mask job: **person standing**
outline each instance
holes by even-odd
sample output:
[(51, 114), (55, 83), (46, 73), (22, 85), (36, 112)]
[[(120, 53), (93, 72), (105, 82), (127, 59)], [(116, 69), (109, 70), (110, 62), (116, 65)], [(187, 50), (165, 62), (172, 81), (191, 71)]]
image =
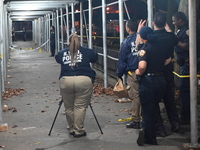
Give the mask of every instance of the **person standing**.
[(51, 53), (50, 57), (54, 57), (55, 53), (55, 28), (56, 27), (52, 26), (50, 28), (50, 47)]
[(23, 34), (23, 39), (24, 43), (26, 41), (27, 31), (26, 33), (26, 29), (27, 28), (23, 27), (22, 36)]
[(15, 42), (16, 40), (15, 30), (16, 29), (12, 28), (12, 41)]
[(140, 107), (140, 103), (138, 89), (138, 82), (135, 73), (135, 71), (138, 67), (138, 52), (136, 49), (136, 42), (135, 44), (136, 39), (137, 25), (137, 21), (132, 20), (128, 20), (126, 23), (126, 30), (129, 35), (128, 36), (122, 43), (120, 47), (120, 49), (118, 57), (118, 65), (117, 72), (116, 72), (119, 78), (123, 78), (122, 77), (125, 73), (126, 77), (126, 81), (128, 85), (130, 88), (128, 91), (129, 98), (132, 100), (132, 107), (131, 109), (132, 113), (132, 117), (133, 121), (126, 125), (127, 128), (131, 128), (138, 129), (140, 128), (140, 116), (141, 112)]
[[(171, 131), (174, 132), (178, 132), (180, 128), (178, 115), (174, 99), (174, 75), (173, 73), (174, 69), (174, 65), (172, 61), (170, 61), (170, 63), (165, 66), (163, 71), (166, 81), (167, 85), (166, 90), (164, 95), (163, 100), (166, 110), (171, 126)], [(165, 49), (171, 58), (172, 60), (174, 57), (174, 46), (178, 44), (178, 40), (176, 36), (172, 32), (168, 25), (166, 25), (166, 14), (159, 12), (157, 12), (154, 17), (153, 25), (154, 29), (154, 33), (157, 37), (159, 41)], [(158, 117), (156, 117), (156, 125), (157, 135), (163, 137), (167, 135), (166, 132), (160, 112), (160, 109), (158, 105)]]
[(57, 62), (57, 63), (61, 64), (60, 83), (60, 90), (62, 98), (64, 103), (67, 121), (69, 126), (69, 131), (70, 135), (72, 135), (76, 138), (86, 136), (86, 133), (84, 127), (84, 122), (87, 108), (90, 103), (93, 90), (93, 83), (95, 79), (96, 74), (94, 70), (90, 67), (90, 63), (92, 63), (96, 62), (98, 58), (98, 54), (94, 51), (91, 49), (85, 47), (81, 47), (79, 39), (77, 35), (76, 34), (72, 34), (69, 38), (69, 47), (66, 49), (60, 51), (56, 54), (55, 58)]
[[(189, 75), (189, 32), (188, 21), (186, 15), (182, 12), (176, 12), (172, 17), (173, 22), (174, 26), (178, 29), (176, 33), (177, 36), (179, 41), (177, 45), (176, 45), (174, 49), (177, 57), (177, 62), (179, 66), (179, 74), (182, 76)], [(181, 106), (180, 119), (180, 123), (183, 124), (190, 124), (190, 84), (189, 77), (180, 77), (179, 81), (180, 99)]]
[(145, 27), (140, 28), (138, 37), (143, 44), (138, 53), (139, 59), (138, 69), (136, 71), (136, 75), (140, 76), (139, 85), (139, 92), (140, 100), (142, 108), (143, 126), (143, 128), (139, 131), (139, 135), (137, 141), (138, 146), (143, 146), (143, 144), (157, 145), (156, 134), (156, 125), (155, 127), (156, 115), (157, 111), (156, 111), (159, 100), (163, 97), (164, 92), (166, 84), (165, 77), (164, 79), (163, 73), (164, 65), (168, 63), (170, 59), (168, 54), (167, 54), (165, 49), (161, 48), (162, 46), (159, 42), (158, 44), (157, 38), (153, 31), (150, 27), (145, 26)]

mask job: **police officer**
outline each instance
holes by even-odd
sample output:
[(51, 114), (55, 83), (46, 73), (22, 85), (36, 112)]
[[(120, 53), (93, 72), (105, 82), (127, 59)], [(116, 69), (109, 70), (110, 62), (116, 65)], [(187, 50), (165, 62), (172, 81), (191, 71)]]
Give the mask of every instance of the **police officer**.
[[(181, 76), (188, 75), (189, 75), (189, 32), (188, 21), (186, 15), (182, 12), (176, 12), (172, 17), (173, 23), (178, 30), (177, 29), (177, 34), (176, 32), (179, 41), (177, 45), (174, 47), (177, 58), (177, 62), (179, 65), (179, 73)], [(180, 77), (180, 81), (179, 85), (180, 95), (181, 111), (180, 116), (180, 123), (183, 124), (189, 124), (190, 122), (190, 89), (189, 78)]]
[(118, 59), (118, 65), (117, 72), (116, 72), (119, 78), (123, 78), (122, 77), (125, 73), (127, 81), (127, 83), (130, 87), (130, 89), (128, 91), (129, 97), (132, 101), (132, 109), (131, 107), (132, 113), (132, 117), (133, 121), (127, 124), (126, 127), (129, 128), (139, 129), (140, 127), (140, 111), (141, 113), (140, 107), (140, 103), (138, 91), (138, 82), (136, 78), (135, 71), (138, 67), (138, 53), (136, 49), (136, 45), (135, 43), (136, 39), (137, 25), (137, 21), (133, 20), (128, 20), (126, 23), (126, 30), (129, 35), (128, 36), (121, 44)]
[(16, 40), (15, 30), (16, 29), (12, 28), (12, 41), (15, 42)]
[(136, 69), (136, 74), (140, 76), (139, 87), (139, 92), (140, 100), (142, 107), (143, 125), (143, 129), (140, 130), (139, 135), (137, 140), (137, 144), (141, 147), (144, 143), (153, 145), (157, 145), (156, 136), (155, 120), (156, 114), (156, 108), (160, 99), (161, 99), (164, 93), (164, 89), (166, 85), (166, 82), (162, 72), (165, 64), (169, 63), (170, 58), (169, 57), (166, 53), (165, 49), (161, 48), (161, 44), (157, 43), (157, 38), (154, 34), (152, 29), (149, 27), (142, 27), (140, 31), (139, 32), (140, 40), (144, 43), (138, 53), (139, 57), (139, 63), (137, 71)]
[[(172, 61), (167, 65), (165, 66), (163, 71), (165, 79), (166, 79), (167, 86), (163, 99), (168, 117), (171, 125), (171, 131), (174, 132), (178, 132), (180, 128), (179, 124), (179, 120), (176, 107), (174, 100), (174, 74), (173, 76), (174, 65)], [(168, 52), (172, 60), (174, 57), (174, 46), (178, 44), (178, 40), (174, 33), (172, 33), (172, 31), (166, 23), (166, 14), (159, 12), (157, 12), (154, 17), (153, 28), (154, 26), (154, 34), (158, 37), (160, 44), (161, 42), (164, 48), (165, 46), (166, 52)], [(158, 106), (158, 112), (156, 120), (157, 120), (156, 123), (157, 135), (163, 137), (167, 135), (166, 132), (163, 122), (163, 120), (160, 114), (160, 110)], [(166, 30), (165, 28), (166, 26)]]
[(50, 45), (51, 53), (50, 57), (54, 57), (55, 53), (55, 28), (56, 27), (52, 26), (50, 28)]

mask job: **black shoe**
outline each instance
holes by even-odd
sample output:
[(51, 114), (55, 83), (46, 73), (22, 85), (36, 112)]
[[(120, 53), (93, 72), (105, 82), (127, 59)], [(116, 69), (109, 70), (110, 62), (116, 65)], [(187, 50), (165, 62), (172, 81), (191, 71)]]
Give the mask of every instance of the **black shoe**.
[(155, 139), (151, 139), (153, 140), (144, 141), (145, 144), (154, 145), (158, 145), (157, 142), (157, 140)]
[(126, 127), (129, 128), (140, 129), (140, 122), (133, 122), (135, 121), (132, 122), (128, 124), (126, 124)]
[(139, 135), (137, 141), (138, 146), (143, 146), (144, 142), (144, 138), (145, 134), (143, 129), (142, 128), (139, 132)]
[(157, 131), (156, 134), (157, 137), (166, 137), (167, 135), (166, 131)]
[(76, 133), (73, 131), (68, 133), (71, 135), (74, 135)]
[(48, 56), (51, 57), (55, 57), (52, 55)]
[(87, 135), (85, 131), (83, 134), (74, 134), (74, 138), (79, 138)]
[(180, 130), (180, 125), (179, 124), (175, 124), (171, 126), (171, 131), (174, 132), (178, 133)]

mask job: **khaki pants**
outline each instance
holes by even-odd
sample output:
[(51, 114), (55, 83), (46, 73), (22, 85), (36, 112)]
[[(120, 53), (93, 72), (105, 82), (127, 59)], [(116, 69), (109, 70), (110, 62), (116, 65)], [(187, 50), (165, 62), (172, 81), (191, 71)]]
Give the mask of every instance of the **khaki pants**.
[(69, 126), (69, 131), (72, 132), (74, 131), (76, 135), (77, 134), (83, 134), (85, 131), (84, 127), (84, 123), (86, 112), (86, 110), (90, 102), (93, 89), (93, 85), (91, 80), (92, 79), (86, 76), (63, 76), (60, 80), (60, 89), (64, 104), (65, 108), (67, 121)]
[(128, 91), (129, 98), (132, 100), (132, 109), (131, 107), (133, 121), (135, 122), (139, 122), (140, 121), (141, 109), (140, 101), (139, 96), (139, 91), (138, 86), (139, 88), (139, 84), (138, 82), (134, 71), (130, 72), (133, 74), (131, 75), (128, 74), (126, 79), (127, 83), (130, 87), (130, 89)]

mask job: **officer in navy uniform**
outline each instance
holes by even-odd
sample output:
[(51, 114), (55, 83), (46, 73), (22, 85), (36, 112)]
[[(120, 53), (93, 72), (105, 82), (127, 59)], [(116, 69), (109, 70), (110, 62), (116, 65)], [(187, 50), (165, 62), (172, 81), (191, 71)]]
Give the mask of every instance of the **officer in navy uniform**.
[(125, 126), (128, 128), (140, 129), (140, 114), (141, 112), (140, 107), (140, 103), (138, 89), (138, 82), (135, 73), (135, 71), (138, 67), (138, 52), (136, 49), (136, 43), (135, 45), (136, 38), (137, 26), (137, 21), (133, 20), (128, 20), (126, 23), (126, 30), (129, 35), (128, 36), (121, 44), (118, 59), (118, 65), (117, 72), (116, 72), (119, 78), (123, 78), (122, 77), (125, 73), (126, 77), (126, 81), (130, 88), (128, 91), (129, 98), (132, 100), (132, 109), (131, 107), (132, 115), (132, 121)]
[(139, 85), (139, 92), (140, 100), (142, 108), (143, 124), (144, 122), (143, 127), (140, 131), (138, 136), (137, 143), (139, 146), (143, 146), (144, 142), (146, 144), (157, 145), (156, 136), (156, 132), (155, 121), (157, 110), (156, 111), (157, 107), (159, 101), (163, 96), (166, 84), (165, 77), (164, 79), (163, 73), (164, 65), (168, 63), (169, 63), (170, 57), (166, 52), (166, 51), (162, 46), (157, 40), (157, 38), (154, 34), (152, 29), (149, 27), (142, 27), (139, 32), (139, 35), (141, 40), (144, 44), (143, 45), (140, 49), (138, 53), (139, 57), (139, 63), (137, 71), (136, 69), (136, 74), (140, 76)]
[(50, 47), (51, 53), (50, 57), (54, 57), (55, 53), (55, 28), (56, 27), (52, 26), (50, 28)]
[[(179, 73), (181, 76), (188, 75), (189, 75), (189, 32), (188, 21), (186, 15), (182, 12), (176, 12), (172, 17), (173, 23), (177, 28), (177, 35), (179, 42), (175, 47), (175, 51), (177, 58), (177, 62), (179, 65)], [(186, 78), (180, 77), (180, 81), (179, 85), (180, 95), (181, 111), (180, 116), (180, 123), (183, 124), (190, 124), (190, 85), (189, 78)]]
[[(173, 75), (174, 65), (172, 61), (169, 64), (164, 67), (164, 72), (163, 70), (164, 76), (167, 82), (167, 86), (163, 99), (168, 117), (169, 120), (171, 125), (171, 131), (174, 132), (178, 132), (180, 128), (178, 115), (174, 99), (174, 73)], [(174, 58), (174, 46), (178, 44), (178, 40), (174, 33), (172, 33), (172, 31), (166, 22), (166, 14), (165, 14), (161, 12), (157, 12), (154, 17), (154, 22), (152, 23), (154, 28), (154, 33), (162, 44), (166, 49), (172, 59)], [(158, 112), (158, 117), (155, 119), (157, 120), (156, 122), (157, 136), (161, 136), (163, 137), (167, 135), (165, 127), (163, 123), (163, 120), (160, 113), (160, 109), (158, 108), (159, 114)]]

